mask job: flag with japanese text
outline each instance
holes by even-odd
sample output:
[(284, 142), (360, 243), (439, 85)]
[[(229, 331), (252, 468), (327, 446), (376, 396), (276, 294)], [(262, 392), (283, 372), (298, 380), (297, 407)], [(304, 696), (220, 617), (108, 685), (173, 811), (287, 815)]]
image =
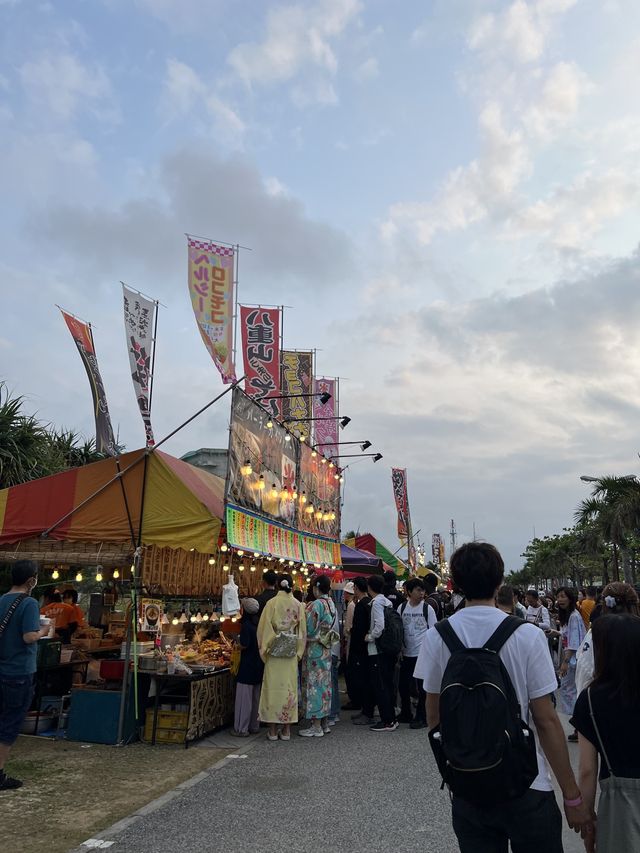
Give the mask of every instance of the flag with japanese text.
[(123, 284), (124, 319), (132, 378), (136, 397), (144, 425), (147, 448), (155, 444), (151, 423), (150, 401), (152, 350), (155, 343), (154, 338), (155, 313), (157, 309), (157, 303), (150, 300)]
[(410, 524), (407, 483), (406, 469), (392, 468), (392, 483), (395, 502), (398, 516), (397, 525), (397, 533), (400, 541), (406, 544), (410, 536)]
[[(318, 419), (314, 421), (314, 445), (318, 446), (321, 453), (328, 458), (337, 459), (339, 455), (338, 440), (338, 403), (336, 395), (337, 385), (336, 378), (314, 378), (313, 387), (313, 417)], [(324, 405), (320, 399), (320, 394), (329, 394), (330, 398)]]
[(98, 366), (92, 334), (90, 325), (60, 309), (66, 324), (73, 338), (85, 368), (90, 383), (93, 401), (96, 432), (96, 448), (98, 452), (113, 456), (117, 455), (117, 450), (107, 403), (106, 394)]
[(280, 327), (281, 317), (279, 308), (269, 308), (240, 306), (241, 332), (245, 379), (245, 393), (253, 398), (267, 409), (274, 417), (280, 413), (279, 400), (273, 399), (281, 394), (280, 358)]
[(306, 351), (283, 350), (281, 354), (281, 386), (284, 397), (282, 401), (282, 413), (291, 431), (298, 435), (309, 436), (311, 424), (308, 420), (311, 416), (311, 394), (313, 382), (313, 352)]
[(220, 373), (224, 384), (229, 384), (237, 380), (233, 360), (234, 261), (234, 248), (217, 245), (209, 241), (188, 237), (188, 282), (192, 305), (202, 339), (209, 353)]

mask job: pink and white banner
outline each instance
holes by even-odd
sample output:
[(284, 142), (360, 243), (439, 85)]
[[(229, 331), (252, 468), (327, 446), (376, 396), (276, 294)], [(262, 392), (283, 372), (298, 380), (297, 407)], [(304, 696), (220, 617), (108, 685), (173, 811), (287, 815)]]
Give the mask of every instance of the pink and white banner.
[(338, 439), (338, 406), (336, 398), (337, 380), (333, 378), (315, 378), (313, 385), (313, 395), (328, 393), (332, 396), (324, 406), (320, 401), (319, 396), (313, 396), (313, 418), (331, 418), (328, 420), (314, 420), (315, 430), (315, 436), (314, 443), (326, 457), (335, 459), (339, 456)]

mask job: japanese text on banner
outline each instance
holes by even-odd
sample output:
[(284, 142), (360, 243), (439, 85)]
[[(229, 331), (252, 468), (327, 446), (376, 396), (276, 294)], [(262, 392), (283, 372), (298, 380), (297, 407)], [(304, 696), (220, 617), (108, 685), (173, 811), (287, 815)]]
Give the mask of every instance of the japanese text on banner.
[(281, 395), (280, 368), (280, 308), (254, 308), (240, 305), (242, 343), (245, 372), (245, 391), (247, 395), (254, 398), (276, 417), (280, 413), (279, 401), (271, 398)]
[(313, 353), (309, 351), (301, 351), (283, 350), (281, 358), (282, 370), (282, 393), (287, 396), (283, 400), (282, 412), (289, 424), (289, 429), (299, 435), (304, 434), (309, 436), (311, 424), (306, 422), (311, 416), (311, 402), (313, 358)]
[(145, 428), (146, 442), (147, 447), (153, 446), (155, 442), (151, 424), (150, 407), (151, 361), (156, 303), (133, 291), (123, 284), (124, 317), (131, 371), (136, 397)]

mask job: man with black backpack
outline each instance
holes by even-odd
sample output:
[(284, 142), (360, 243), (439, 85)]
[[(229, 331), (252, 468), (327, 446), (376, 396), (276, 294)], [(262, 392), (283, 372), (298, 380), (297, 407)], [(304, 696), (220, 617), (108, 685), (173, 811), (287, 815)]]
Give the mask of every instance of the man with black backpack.
[(437, 576), (429, 571), (422, 580), (425, 591), (426, 599), (428, 603), (433, 609), (435, 613), (437, 622), (445, 617), (444, 606), (441, 596), (437, 591)]
[[(451, 558), (451, 578), (466, 597), (466, 607), (427, 633), (420, 651), (414, 675), (424, 680), (430, 741), (443, 779), (452, 793), (453, 826), (462, 853), (492, 853), (506, 851), (510, 840), (514, 853), (562, 853), (562, 823), (547, 766), (547, 760), (563, 792), (565, 816), (570, 826), (585, 836), (593, 829), (591, 816), (581, 797), (570, 763), (564, 732), (550, 699), (558, 684), (543, 632), (519, 618), (507, 615), (495, 607), (495, 596), (504, 576), (504, 564), (498, 551), (491, 544), (472, 542), (461, 546)], [(533, 730), (528, 725), (530, 713), (535, 725), (541, 748), (537, 747)]]
[[(428, 629), (434, 626), (437, 620), (434, 610), (426, 600), (423, 582), (418, 578), (411, 578), (405, 583), (408, 599), (400, 605), (398, 611), (402, 619), (403, 633), (402, 659), (400, 666), (399, 690), (401, 713), (397, 720), (400, 723), (409, 723), (412, 729), (426, 728), (425, 694), (421, 680), (414, 678), (414, 671), (422, 641)], [(417, 694), (418, 702), (414, 719), (411, 708), (412, 686)]]
[(381, 721), (369, 728), (374, 732), (393, 732), (398, 726), (395, 717), (394, 672), (398, 657), (402, 644), (402, 620), (390, 601), (383, 595), (383, 578), (373, 574), (367, 580), (369, 594), (371, 598), (371, 617), (369, 631), (365, 638), (367, 645), (370, 684), (363, 705), (363, 718), (372, 718), (374, 706), (378, 706)]

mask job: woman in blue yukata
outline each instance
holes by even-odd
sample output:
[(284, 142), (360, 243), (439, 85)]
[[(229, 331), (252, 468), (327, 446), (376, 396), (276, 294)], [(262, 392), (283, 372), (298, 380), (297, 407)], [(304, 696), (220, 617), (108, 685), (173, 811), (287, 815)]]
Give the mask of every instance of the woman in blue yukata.
[(330, 597), (331, 584), (328, 576), (319, 576), (312, 586), (314, 600), (306, 605), (307, 645), (302, 661), (302, 688), (304, 717), (309, 723), (308, 727), (301, 729), (299, 735), (305, 737), (321, 737), (331, 731), (328, 721), (331, 709), (332, 689), (331, 672), (332, 662), (331, 647), (336, 639), (335, 624), (336, 606)]

